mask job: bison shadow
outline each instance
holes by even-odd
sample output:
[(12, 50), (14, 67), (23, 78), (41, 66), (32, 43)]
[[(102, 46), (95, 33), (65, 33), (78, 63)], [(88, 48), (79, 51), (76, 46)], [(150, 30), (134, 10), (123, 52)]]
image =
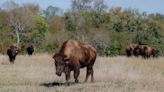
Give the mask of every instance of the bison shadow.
[(69, 85), (64, 84), (66, 83), (55, 82), (51, 82), (49, 83), (43, 83), (39, 85), (47, 87), (50, 88), (48, 87), (53, 87), (57, 86), (55, 87), (60, 86), (70, 86), (78, 83), (73, 82), (70, 82)]

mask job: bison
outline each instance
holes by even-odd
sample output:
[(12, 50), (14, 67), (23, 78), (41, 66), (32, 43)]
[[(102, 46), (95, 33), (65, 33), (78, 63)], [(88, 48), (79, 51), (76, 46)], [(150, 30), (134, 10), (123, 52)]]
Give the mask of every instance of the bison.
[(14, 44), (10, 46), (7, 50), (7, 55), (8, 53), (10, 63), (14, 64), (14, 61), (17, 55), (20, 51), (20, 48), (16, 45)]
[(91, 79), (92, 83), (94, 81), (93, 74), (94, 73), (93, 70), (93, 66), (95, 62), (96, 58), (96, 50), (90, 45), (86, 43), (82, 43), (76, 40), (68, 40), (66, 41), (65, 41), (59, 51), (60, 52), (55, 53), (53, 57), (56, 69), (56, 74), (59, 76), (61, 76), (63, 72), (64, 73), (66, 77), (66, 82), (67, 86), (69, 84), (70, 74), (71, 71), (74, 71), (74, 78), (76, 83), (78, 83), (79, 82), (78, 77), (80, 73), (80, 68), (82, 68), (87, 67), (87, 71), (85, 81), (85, 83), (90, 75), (91, 75)]
[(154, 57), (152, 58), (157, 57), (158, 51), (158, 50), (154, 48), (147, 45), (140, 45), (134, 49), (134, 53), (136, 51), (138, 51), (138, 55), (139, 55), (146, 59), (152, 57), (150, 56)]
[(138, 53), (134, 52), (134, 49), (139, 45), (135, 44), (132, 44), (126, 47), (126, 53), (128, 57), (132, 56), (137, 54)]
[(152, 56), (154, 58), (155, 56), (156, 58), (159, 51), (158, 50), (147, 45), (143, 45), (131, 44), (133, 45), (129, 45), (126, 49), (126, 52), (128, 57), (133, 55), (137, 57), (140, 56), (141, 56), (146, 59)]
[(153, 58), (157, 57), (157, 55), (159, 51), (156, 49), (152, 47), (146, 46), (144, 48), (144, 56), (142, 56), (146, 59), (151, 57), (152, 55)]
[(148, 45), (139, 45), (135, 47), (133, 51), (135, 56), (138, 56), (136, 57), (140, 56), (144, 57), (145, 55), (145, 53), (144, 48)]
[(34, 50), (34, 47), (31, 43), (26, 49), (27, 52), (29, 56), (33, 54)]

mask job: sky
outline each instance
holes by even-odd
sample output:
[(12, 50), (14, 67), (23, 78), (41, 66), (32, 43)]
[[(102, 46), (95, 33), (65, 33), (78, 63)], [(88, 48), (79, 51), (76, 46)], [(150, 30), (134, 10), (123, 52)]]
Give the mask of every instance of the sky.
[[(159, 13), (164, 14), (164, 0), (105, 0), (105, 1), (109, 8), (113, 7), (117, 7), (128, 8), (137, 9), (141, 12), (146, 11), (144, 12), (151, 13)], [(71, 1), (70, 3), (71, 0), (12, 0), (15, 1), (17, 3), (21, 4), (28, 3), (32, 3), (39, 4), (39, 6), (43, 9), (45, 9), (50, 5), (59, 7), (65, 11), (69, 9), (71, 5)], [(2, 6), (4, 3), (5, 2), (10, 0), (0, 0), (0, 5)]]

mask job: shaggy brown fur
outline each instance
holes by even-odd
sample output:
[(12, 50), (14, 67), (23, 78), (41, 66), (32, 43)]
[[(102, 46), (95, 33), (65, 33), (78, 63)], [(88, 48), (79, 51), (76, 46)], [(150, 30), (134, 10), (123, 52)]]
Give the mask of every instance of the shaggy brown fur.
[(155, 57), (157, 57), (158, 51), (157, 49), (147, 46), (145, 46), (144, 49), (144, 53), (145, 57), (144, 55), (145, 58), (150, 58), (152, 55), (153, 59)]
[(56, 53), (53, 57), (55, 61), (56, 73), (56, 74), (60, 76), (64, 71), (66, 78), (66, 82), (68, 85), (68, 81), (70, 78), (70, 71), (74, 70), (74, 74), (75, 82), (78, 82), (78, 77), (80, 72), (80, 68), (87, 67), (87, 72), (85, 81), (87, 81), (88, 78), (91, 74), (91, 81), (94, 81), (93, 74), (93, 66), (95, 62), (96, 58), (96, 51), (91, 45), (74, 40), (68, 40), (64, 42), (61, 48), (58, 53)]
[(136, 44), (131, 44), (127, 46), (126, 49), (126, 53), (128, 57), (135, 55), (134, 50), (137, 46), (140, 46)]
[(14, 44), (10, 46), (7, 50), (7, 55), (8, 53), (10, 63), (14, 64), (14, 61), (17, 55), (20, 51), (20, 48), (16, 45)]
[(152, 55), (153, 59), (155, 56), (156, 58), (159, 51), (156, 49), (147, 45), (142, 45), (132, 44), (128, 46), (127, 45), (126, 52), (128, 57), (132, 56), (133, 55), (139, 57), (137, 56), (141, 56), (146, 59), (151, 57)]

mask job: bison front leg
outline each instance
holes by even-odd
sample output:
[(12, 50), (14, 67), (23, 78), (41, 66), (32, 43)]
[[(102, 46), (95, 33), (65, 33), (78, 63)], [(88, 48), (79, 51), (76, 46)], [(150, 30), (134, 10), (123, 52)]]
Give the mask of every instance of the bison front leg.
[(14, 64), (14, 63), (16, 56), (14, 56), (13, 59), (12, 63)]
[(70, 70), (69, 67), (66, 67), (64, 73), (65, 71), (66, 83), (64, 84), (69, 85), (70, 74)]
[(81, 68), (77, 67), (74, 69), (74, 73), (75, 83), (78, 83), (79, 82), (78, 77), (80, 73), (80, 69)]
[(9, 57), (11, 65), (12, 64), (14, 64), (14, 62), (15, 58), (13, 57)]
[(10, 64), (13, 60), (12, 59), (12, 57), (9, 57)]
[(64, 84), (69, 85), (70, 73), (70, 72), (66, 74), (65, 73), (66, 79), (66, 83)]

